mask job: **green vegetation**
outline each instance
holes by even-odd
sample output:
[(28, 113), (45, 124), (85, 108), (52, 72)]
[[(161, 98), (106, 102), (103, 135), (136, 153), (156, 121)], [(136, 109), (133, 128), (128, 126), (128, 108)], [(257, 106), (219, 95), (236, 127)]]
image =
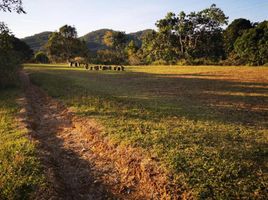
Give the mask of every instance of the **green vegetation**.
[(16, 83), (17, 75), (17, 71), (20, 66), (21, 57), (20, 56), (18, 52), (14, 49), (13, 42), (13, 38), (14, 38), (11, 34), (9, 29), (8, 28), (4, 23), (0, 22), (0, 89), (3, 88), (17, 84)]
[(35, 147), (33, 143), (27, 137), (27, 130), (16, 123), (16, 118), (20, 109), (16, 101), (21, 93), (21, 89), (8, 89), (4, 91), (2, 89), (0, 92), (0, 200), (10, 199), (28, 199), (33, 191), (34, 192), (38, 185), (42, 184), (42, 176), (40, 172), (40, 166), (35, 154)]
[[(102, 29), (94, 31), (93, 31), (81, 37), (79, 37), (79, 39), (86, 42), (86, 44), (90, 51), (95, 52), (102, 50), (108, 49), (108, 48), (103, 42), (104, 35), (109, 31), (115, 32), (114, 30), (108, 29)], [(35, 52), (40, 50), (43, 51), (46, 43), (48, 42), (49, 36), (53, 33), (51, 32), (47, 31), (27, 37), (22, 39), (22, 41), (26, 42)], [(127, 34), (127, 37), (129, 41), (134, 40), (140, 47), (142, 43), (142, 38), (148, 33), (152, 31), (153, 30), (148, 29), (146, 30), (140, 31), (133, 33)]]
[(49, 63), (49, 60), (47, 56), (44, 52), (40, 51), (38, 52), (34, 55), (34, 59), (36, 63)]
[(76, 57), (82, 57), (82, 56), (86, 57), (87, 55), (87, 48), (85, 42), (81, 41), (77, 38), (77, 32), (75, 28), (71, 26), (65, 25), (66, 26), (62, 26), (59, 30), (59, 32), (55, 32), (50, 35), (47, 43), (45, 47), (47, 52), (48, 58), (49, 56), (50, 61), (55, 62), (67, 62)]
[(31, 48), (33, 50), (36, 52), (38, 51), (42, 51), (46, 48), (44, 48), (46, 43), (48, 42), (49, 37), (52, 33), (53, 32), (45, 31), (47, 32), (38, 33), (40, 34), (35, 34), (35, 35), (24, 38), (21, 40), (28, 44)]
[[(223, 11), (214, 4), (209, 7), (200, 11), (187, 13), (181, 12), (177, 14), (170, 12), (163, 18), (156, 22), (156, 31), (152, 30), (146, 30), (128, 34), (123, 32), (106, 29), (101, 29), (97, 31), (91, 32), (82, 37), (77, 38), (76, 28), (66, 25), (61, 28), (67, 27), (70, 33), (74, 32), (72, 43), (69, 37), (64, 37), (61, 31), (52, 33), (48, 39), (48, 31), (32, 37), (24, 40), (35, 49), (46, 46), (47, 54), (52, 62), (60, 62), (77, 57), (86, 57), (89, 63), (104, 64), (122, 64), (139, 65), (160, 64), (199, 65), (266, 65), (268, 61), (267, 55), (268, 43), (267, 45), (268, 26), (268, 22), (254, 23), (242, 18), (236, 19), (224, 30), (223, 27), (228, 24), (228, 18)], [(47, 37), (41, 37), (40, 44), (36, 45), (39, 37), (44, 35)]]
[[(5, 23), (0, 21), (0, 89), (16, 85), (18, 77), (17, 78), (17, 73), (20, 67), (20, 63), (27, 61), (31, 58), (33, 53), (29, 46), (24, 42), (15, 37), (11, 32), (8, 27)], [(23, 9), (21, 0), (6, 0), (0, 2), (0, 11), (7, 12), (7, 11), (11, 12), (14, 11), (18, 13), (26, 13)]]
[(264, 199), (268, 194), (268, 178), (267, 174), (268, 170), (267, 106), (268, 74), (267, 68), (201, 66), (197, 67), (181, 67), (177, 66), (167, 67), (162, 66), (128, 67), (126, 72), (105, 72), (85, 71), (81, 69), (72, 69), (65, 66), (39, 65), (26, 65), (26, 70), (31, 73), (31, 80), (44, 89), (52, 96), (59, 99), (74, 110), (77, 115), (87, 116), (95, 119), (105, 127), (102, 134), (114, 142), (121, 145), (129, 145), (142, 148), (153, 156), (177, 178), (179, 182), (186, 182), (193, 191), (197, 199)]
[(268, 64), (268, 21), (264, 21), (253, 28), (246, 31), (245, 31), (243, 35), (236, 40), (235, 45), (235, 50), (236, 52), (244, 63), (251, 65), (261, 65)]

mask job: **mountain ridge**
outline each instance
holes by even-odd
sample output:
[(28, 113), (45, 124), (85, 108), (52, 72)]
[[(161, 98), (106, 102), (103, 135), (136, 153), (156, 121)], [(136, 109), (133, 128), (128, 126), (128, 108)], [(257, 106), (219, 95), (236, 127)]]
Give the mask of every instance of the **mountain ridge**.
[[(104, 28), (103, 29), (99, 29), (94, 31), (92, 31), (78, 38), (85, 41), (88, 47), (91, 51), (96, 51), (105, 49), (109, 49), (108, 48), (103, 42), (103, 37), (107, 31), (116, 31), (112, 29)], [(48, 31), (44, 31), (44, 32), (39, 33), (20, 39), (25, 42), (36, 52), (44, 49), (44, 46), (48, 40), (49, 37), (52, 32)], [(143, 30), (126, 34), (129, 41), (130, 40), (134, 40), (137, 45), (141, 47), (141, 40), (143, 36), (147, 33), (154, 30), (150, 29), (146, 29), (144, 30)]]

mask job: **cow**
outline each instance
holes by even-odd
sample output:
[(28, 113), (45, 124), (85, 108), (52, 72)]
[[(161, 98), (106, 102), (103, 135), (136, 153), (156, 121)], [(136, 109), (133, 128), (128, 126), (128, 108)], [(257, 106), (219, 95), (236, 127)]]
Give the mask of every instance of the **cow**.
[(100, 69), (99, 66), (95, 66), (94, 68), (95, 70), (99, 70)]
[(103, 65), (102, 70), (109, 70), (109, 67), (108, 66), (104, 66)]
[(69, 67), (73, 67), (73, 62), (69, 62)]

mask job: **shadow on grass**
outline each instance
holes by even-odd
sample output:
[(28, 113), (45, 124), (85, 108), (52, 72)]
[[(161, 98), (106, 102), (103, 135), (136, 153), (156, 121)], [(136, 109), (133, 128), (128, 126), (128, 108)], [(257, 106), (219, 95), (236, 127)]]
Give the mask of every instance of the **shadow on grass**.
[[(184, 117), (195, 120), (212, 120), (254, 126), (267, 126), (268, 116), (268, 83), (241, 82), (216, 79), (220, 75), (202, 74), (162, 74), (160, 75), (134, 72), (129, 73), (123, 72), (111, 72), (71, 71), (53, 70), (53, 74), (47, 74), (50, 81), (55, 77), (58, 85), (76, 96), (93, 95), (105, 97), (113, 97), (115, 101), (121, 101), (130, 105), (133, 103), (159, 113)], [(57, 96), (64, 96), (69, 94), (61, 94), (63, 91), (56, 91)], [(210, 79), (202, 78), (208, 75)]]
[[(267, 128), (268, 117), (267, 108), (267, 101), (268, 83), (251, 82), (217, 79), (217, 76), (210, 75), (208, 80), (203, 76), (187, 74), (188, 75), (169, 74), (159, 75), (143, 73), (110, 73), (77, 71), (53, 71), (53, 73), (41, 72), (32, 74), (32, 78), (51, 95), (55, 95), (69, 105), (77, 108), (79, 114), (104, 119), (104, 124), (113, 136), (129, 141), (151, 151), (157, 152), (158, 156), (175, 171), (186, 175), (187, 182), (198, 190), (203, 198), (213, 197), (240, 199), (244, 197), (253, 198), (255, 194), (260, 195), (260, 199), (267, 195), (265, 179), (267, 156), (267, 142), (260, 133), (261, 129)], [(247, 130), (247, 126), (252, 127)]]

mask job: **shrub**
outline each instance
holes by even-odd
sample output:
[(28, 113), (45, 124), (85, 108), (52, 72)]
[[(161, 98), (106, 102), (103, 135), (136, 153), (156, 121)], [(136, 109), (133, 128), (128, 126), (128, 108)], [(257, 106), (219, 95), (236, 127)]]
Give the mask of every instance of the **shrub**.
[(47, 56), (44, 52), (40, 51), (36, 53), (34, 57), (35, 58), (35, 62), (40, 63), (49, 63), (49, 60)]
[(14, 50), (12, 41), (13, 37), (8, 28), (4, 23), (0, 22), (0, 88), (5, 88), (7, 87), (16, 85), (17, 83), (18, 78), (17, 77), (18, 71), (20, 67), (21, 59), (18, 52)]

